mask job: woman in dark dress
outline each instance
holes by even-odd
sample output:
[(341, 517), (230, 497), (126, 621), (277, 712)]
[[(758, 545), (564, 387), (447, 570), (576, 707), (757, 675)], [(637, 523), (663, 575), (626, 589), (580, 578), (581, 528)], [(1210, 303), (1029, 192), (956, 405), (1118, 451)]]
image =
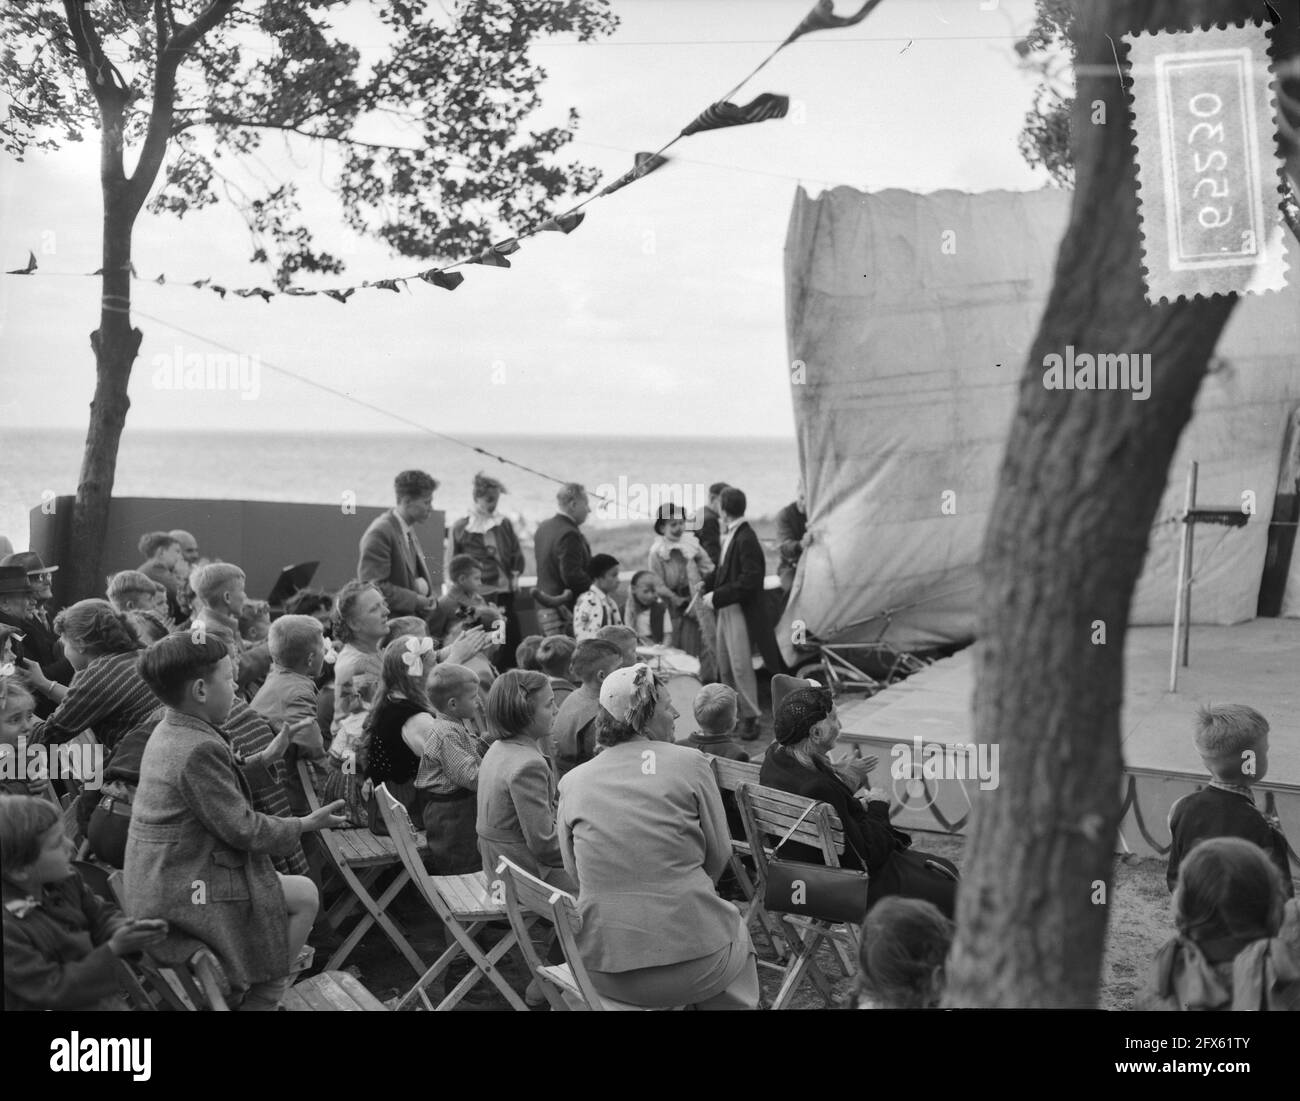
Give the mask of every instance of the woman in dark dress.
[[(839, 737), (840, 725), (832, 695), (826, 688), (812, 687), (794, 690), (782, 701), (775, 718), (775, 738), (761, 765), (760, 784), (827, 803), (837, 812), (844, 829), (846, 843), (841, 865), (848, 868), (864, 868), (869, 872), (868, 907), (889, 894), (916, 897), (932, 902), (949, 918), (955, 910), (957, 868), (944, 858), (911, 850), (911, 837), (890, 825), (888, 791), (870, 787), (860, 801), (856, 793), (876, 763), (874, 756), (836, 768), (830, 764), (829, 754)], [(786, 859), (822, 864), (820, 851), (791, 842), (781, 849)]]

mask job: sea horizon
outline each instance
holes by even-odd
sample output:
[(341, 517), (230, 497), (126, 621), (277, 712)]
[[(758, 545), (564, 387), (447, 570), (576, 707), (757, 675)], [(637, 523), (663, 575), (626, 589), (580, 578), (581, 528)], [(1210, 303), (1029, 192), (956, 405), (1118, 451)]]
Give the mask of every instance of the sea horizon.
[[(671, 496), (692, 510), (701, 504), (705, 486), (725, 480), (745, 489), (752, 518), (769, 517), (794, 498), (799, 472), (795, 437), (733, 436), (526, 434), (482, 434), (442, 437), (416, 431), (372, 432), (295, 426), (285, 430), (126, 428), (122, 436), (113, 491), (115, 497), (239, 500), (337, 504), (345, 492), (362, 507), (392, 505), (392, 477), (402, 469), (423, 468), (440, 481), (433, 505), (453, 519), (468, 510), (473, 475), (481, 470), (501, 479), (508, 488), (499, 508), (516, 520), (526, 540), (537, 523), (554, 513), (556, 480), (581, 482), (593, 493), (616, 491), (621, 503), (591, 517), (592, 529), (651, 522), (641, 504), (664, 487), (674, 487)], [(6, 447), (0, 449), (0, 531), (20, 550), (29, 546), (28, 516), (47, 495), (65, 496), (76, 492), (84, 443), (84, 429), (6, 429)]]

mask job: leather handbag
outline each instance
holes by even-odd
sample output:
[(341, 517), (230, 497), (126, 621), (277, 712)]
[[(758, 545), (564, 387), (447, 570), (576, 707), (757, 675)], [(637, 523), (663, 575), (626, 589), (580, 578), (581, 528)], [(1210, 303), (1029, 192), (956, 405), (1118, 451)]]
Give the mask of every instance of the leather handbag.
[[(867, 911), (869, 876), (865, 870), (835, 868), (803, 862), (782, 860), (778, 858), (779, 851), (818, 803), (812, 803), (774, 848), (768, 861), (764, 905), (770, 912), (794, 914), (828, 922), (861, 924)], [(846, 834), (845, 843), (857, 855)]]

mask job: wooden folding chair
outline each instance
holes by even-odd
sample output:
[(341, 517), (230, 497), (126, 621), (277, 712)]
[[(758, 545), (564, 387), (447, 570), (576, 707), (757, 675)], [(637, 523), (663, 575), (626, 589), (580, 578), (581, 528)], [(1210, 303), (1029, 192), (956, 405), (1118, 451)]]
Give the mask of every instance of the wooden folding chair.
[[(513, 929), (485, 953), (474, 940), (475, 935), (486, 923), (507, 917), (505, 899), (494, 899), (483, 871), (460, 875), (434, 876), (427, 871), (420, 857), (417, 844), (419, 837), (403, 804), (390, 794), (385, 783), (376, 789), (380, 810), (405, 871), (429, 906), (442, 922), (450, 942), (438, 960), (422, 974), (415, 986), (402, 997), (395, 1008), (401, 1011), (417, 996), (428, 1009), (452, 1010), (472, 988), (486, 976), (514, 1009), (527, 1012), (527, 1005), (505, 980), (496, 965), (498, 961), (518, 943)], [(425, 993), (425, 988), (463, 954), (474, 966), (435, 1008)]]
[[(528, 966), (553, 1009), (588, 1011), (646, 1011), (647, 1007), (637, 1006), (603, 997), (594, 987), (581, 959), (574, 935), (581, 922), (572, 895), (549, 884), (503, 857), (498, 864), (497, 873), (504, 883), (507, 914)], [(529, 930), (529, 920), (537, 918), (552, 927), (562, 948), (566, 963), (550, 966), (541, 958), (532, 941)]]
[[(779, 922), (766, 911), (761, 894), (757, 894), (745, 862), (746, 857), (752, 859), (751, 846), (746, 835), (732, 838), (732, 853), (728, 863), (746, 900), (740, 909), (751, 926), (756, 918), (767, 938), (776, 957), (776, 962), (756, 957), (757, 964), (771, 968), (782, 969), (789, 953)], [(734, 794), (741, 783), (759, 784), (760, 767), (757, 763), (744, 762), (719, 756), (710, 756), (709, 760), (716, 781), (721, 791)]]
[[(379, 836), (365, 828), (339, 829), (324, 828), (318, 833), (333, 866), (346, 888), (324, 915), (331, 928), (338, 931), (359, 902), (365, 911), (323, 968), (326, 972), (339, 970), (372, 926), (377, 923), (419, 976), (427, 966), (386, 911), (411, 878), (392, 838)], [(298, 773), (311, 810), (315, 811), (322, 805), (313, 785), (307, 761), (297, 761)], [(378, 876), (387, 869), (396, 869), (397, 875), (377, 899), (369, 889)], [(411, 843), (418, 852), (427, 848), (422, 834), (417, 833)]]
[[(743, 783), (737, 788), (737, 797), (745, 824), (757, 875), (756, 898), (766, 897), (768, 864), (771, 843), (782, 839), (820, 849), (826, 867), (838, 867), (845, 845), (842, 825), (831, 806), (804, 797), (755, 784)], [(853, 924), (831, 922), (780, 912), (777, 916), (792, 952), (784, 971), (783, 982), (772, 1004), (772, 1009), (786, 1009), (805, 978), (811, 980), (829, 1006), (836, 1001), (829, 981), (815, 960), (816, 953), (823, 941), (830, 946), (839, 969), (848, 977), (855, 973), (860, 930)]]

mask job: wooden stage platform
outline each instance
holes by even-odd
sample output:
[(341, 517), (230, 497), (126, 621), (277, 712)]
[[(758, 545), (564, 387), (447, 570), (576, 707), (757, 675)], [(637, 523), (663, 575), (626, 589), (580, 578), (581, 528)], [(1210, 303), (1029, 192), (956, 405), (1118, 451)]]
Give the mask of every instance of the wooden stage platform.
[[(1192, 627), (1189, 668), (1180, 669), (1177, 694), (1167, 693), (1172, 630), (1167, 627), (1132, 628), (1126, 639), (1126, 692), (1122, 716), (1125, 814), (1116, 849), (1159, 856), (1168, 850), (1167, 814), (1174, 800), (1204, 784), (1207, 778), (1192, 741), (1192, 719), (1199, 703), (1241, 702), (1258, 709), (1271, 724), (1268, 773), (1257, 789), (1260, 809), (1277, 812), (1290, 844), (1294, 863), (1300, 868), (1300, 674), (1300, 620), (1260, 619), (1230, 627)], [(872, 752), (881, 758), (873, 782), (892, 785), (898, 806), (894, 821), (902, 828), (962, 832), (981, 789), (975, 753), (955, 749), (972, 744), (973, 649), (966, 649), (871, 698), (841, 705), (842, 739), (864, 755)], [(931, 757), (945, 746), (951, 761), (965, 761), (968, 779), (892, 778), (890, 769), (896, 744), (915, 749), (918, 736)]]

